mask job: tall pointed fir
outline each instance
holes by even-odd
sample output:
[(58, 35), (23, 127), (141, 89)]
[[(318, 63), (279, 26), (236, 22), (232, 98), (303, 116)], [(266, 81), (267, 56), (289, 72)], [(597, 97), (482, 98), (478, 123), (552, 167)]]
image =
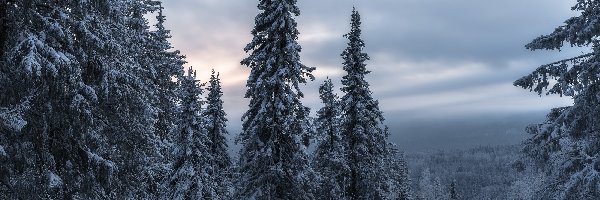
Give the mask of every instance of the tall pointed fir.
[(156, 198), (159, 192), (157, 173), (162, 171), (162, 157), (160, 150), (160, 140), (156, 132), (155, 125), (157, 121), (159, 108), (157, 106), (158, 99), (157, 94), (157, 86), (154, 80), (156, 69), (150, 58), (146, 53), (147, 46), (150, 35), (149, 25), (144, 16), (155, 9), (153, 1), (139, 0), (123, 0), (111, 2), (111, 15), (121, 16), (110, 25), (111, 39), (103, 50), (109, 47), (113, 57), (104, 58), (104, 70), (100, 88), (102, 92), (99, 98), (103, 113), (103, 120), (110, 125), (102, 129), (104, 136), (111, 138), (108, 145), (117, 147), (109, 150), (108, 154), (119, 167), (115, 189), (116, 194), (130, 198)]
[(156, 3), (158, 15), (156, 17), (157, 23), (155, 24), (156, 30), (150, 33), (147, 51), (150, 61), (154, 66), (155, 70), (154, 81), (157, 86), (157, 92), (158, 99), (157, 106), (159, 110), (158, 113), (156, 125), (156, 133), (163, 141), (163, 143), (169, 143), (169, 135), (173, 127), (176, 120), (176, 115), (175, 110), (177, 98), (176, 92), (178, 85), (176, 78), (182, 77), (184, 73), (183, 66), (186, 63), (185, 58), (178, 50), (174, 50), (168, 39), (171, 38), (170, 31), (166, 29), (164, 25), (166, 18), (163, 14), (163, 8), (160, 3)]
[(200, 100), (203, 90), (196, 79), (196, 73), (190, 68), (186, 76), (181, 78), (180, 83), (181, 84), (179, 93), (181, 100), (179, 110), (178, 120), (176, 124), (177, 129), (174, 133), (174, 143), (173, 147), (174, 163), (172, 172), (165, 182), (165, 191), (162, 198), (169, 199), (196, 199), (211, 198), (214, 194), (211, 185), (212, 181), (209, 172), (212, 170), (209, 164), (211, 158), (207, 144), (208, 138), (204, 124), (204, 119), (201, 114), (204, 101)]
[(212, 197), (218, 199), (224, 199), (229, 197), (229, 189), (231, 186), (231, 168), (232, 166), (231, 159), (228, 153), (228, 148), (226, 136), (229, 134), (226, 128), (226, 114), (223, 107), (223, 102), (221, 98), (223, 94), (221, 90), (221, 82), (218, 73), (213, 70), (209, 81), (207, 103), (207, 107), (203, 114), (205, 121), (208, 139), (210, 141), (208, 147), (209, 153), (212, 157), (210, 163), (212, 167), (210, 174), (214, 178), (214, 182), (217, 196)]
[(551, 34), (538, 37), (525, 46), (531, 50), (560, 50), (565, 42), (578, 47), (591, 46), (592, 52), (587, 54), (540, 66), (532, 73), (518, 80), (513, 84), (538, 93), (555, 94), (568, 96), (574, 98), (574, 104), (568, 107), (553, 109), (544, 123), (529, 126), (527, 130), (531, 135), (524, 143), (524, 152), (531, 157), (544, 173), (548, 175), (547, 181), (540, 195), (540, 199), (600, 199), (600, 146), (599, 130), (600, 118), (600, 79), (598, 75), (600, 71), (600, 55), (599, 28), (596, 23), (599, 18), (600, 1), (594, 0), (578, 0), (572, 10), (579, 11), (580, 15), (566, 20), (564, 25), (558, 27)]
[(237, 142), (243, 145), (240, 153), (238, 186), (234, 198), (239, 199), (313, 199), (312, 188), (312, 171), (309, 166), (306, 150), (308, 145), (307, 138), (309, 134), (308, 119), (309, 109), (299, 101), (303, 96), (298, 84), (307, 82), (307, 78), (314, 79), (311, 73), (314, 69), (307, 67), (301, 63), (299, 53), (301, 49), (297, 42), (299, 32), (293, 16), (298, 16), (300, 12), (296, 4), (296, 0), (260, 0), (258, 6), (260, 12), (255, 19), (255, 27), (252, 31), (253, 39), (244, 49), (251, 54), (240, 63), (252, 68), (247, 83), (246, 98), (250, 98), (249, 110), (243, 115), (243, 132), (237, 137)]
[(345, 144), (343, 138), (340, 133), (340, 114), (339, 99), (334, 92), (334, 87), (331, 80), (327, 79), (319, 88), (320, 97), (324, 105), (317, 113), (317, 118), (315, 124), (319, 143), (315, 151), (313, 166), (314, 170), (319, 173), (319, 181), (316, 195), (320, 198), (325, 199), (347, 199), (346, 190), (348, 186), (347, 178), (349, 173), (349, 169), (344, 148)]
[(178, 83), (177, 79), (183, 77), (184, 73), (183, 66), (186, 62), (183, 55), (177, 50), (173, 50), (172, 44), (167, 40), (171, 38), (170, 31), (166, 29), (164, 25), (166, 18), (163, 14), (163, 8), (160, 2), (156, 2), (150, 6), (158, 13), (156, 17), (157, 23), (154, 25), (156, 30), (149, 32), (146, 41), (145, 53), (148, 59), (147, 62), (153, 66), (153, 70), (151, 80), (156, 86), (156, 101), (153, 102), (157, 108), (157, 117), (155, 125), (155, 131), (158, 141), (157, 143), (162, 157), (158, 162), (154, 176), (155, 182), (160, 183), (168, 176), (169, 166), (173, 161), (169, 151), (173, 144), (172, 137), (176, 121), (177, 121), (176, 104), (179, 100), (177, 96)]
[(348, 46), (341, 55), (344, 60), (343, 69), (348, 73), (342, 77), (342, 90), (345, 94), (341, 99), (342, 120), (341, 131), (346, 143), (346, 157), (350, 172), (348, 176), (348, 185), (346, 189), (348, 199), (379, 199), (386, 198), (391, 191), (387, 183), (389, 178), (385, 173), (385, 163), (389, 156), (394, 155), (389, 153), (390, 149), (386, 143), (387, 133), (383, 127), (384, 118), (378, 106), (378, 101), (373, 99), (369, 87), (369, 83), (365, 80), (365, 76), (371, 72), (366, 69), (365, 61), (369, 60), (369, 56), (362, 51), (365, 46), (365, 42), (361, 39), (360, 16), (357, 10), (353, 9), (351, 17), (351, 31), (344, 36), (349, 39)]

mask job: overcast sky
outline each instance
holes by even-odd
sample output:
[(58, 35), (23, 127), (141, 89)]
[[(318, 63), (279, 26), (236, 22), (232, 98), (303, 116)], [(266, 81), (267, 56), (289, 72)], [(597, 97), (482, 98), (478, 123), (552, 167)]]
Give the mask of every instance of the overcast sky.
[[(526, 50), (523, 46), (537, 36), (548, 34), (568, 18), (577, 14), (570, 9), (576, 0), (509, 0), (497, 1), (463, 0), (297, 0), (302, 14), (296, 18), (300, 30), (299, 42), (303, 49), (300, 57), (305, 65), (316, 67), (316, 80), (302, 88), (307, 97), (302, 101), (314, 111), (321, 107), (317, 94), (317, 86), (328, 76), (334, 80), (336, 87), (340, 86), (340, 78), (343, 74), (340, 55), (348, 41), (341, 36), (349, 31), (349, 19), (353, 5), (360, 12), (363, 20), (363, 38), (366, 43), (365, 51), (372, 57), (367, 66), (372, 72), (368, 77), (374, 97), (378, 99), (387, 119), (385, 123), (391, 126), (391, 139), (407, 151), (416, 150), (469, 147), (478, 145), (518, 143), (525, 135), (522, 131), (528, 123), (543, 120), (549, 108), (570, 105), (571, 99), (551, 96), (540, 97), (536, 94), (512, 86), (513, 81), (525, 75), (540, 65), (580, 54), (588, 49), (569, 48), (559, 52)], [(206, 81), (212, 68), (220, 72), (223, 80), (225, 108), (230, 121), (228, 125), (232, 135), (239, 134), (241, 114), (247, 109), (247, 100), (243, 98), (245, 83), (249, 70), (238, 63), (248, 55), (242, 49), (251, 39), (250, 31), (253, 27), (257, 1), (247, 0), (164, 0), (165, 14), (167, 18), (166, 27), (172, 30), (172, 44), (187, 56), (188, 65), (199, 71), (199, 80)]]

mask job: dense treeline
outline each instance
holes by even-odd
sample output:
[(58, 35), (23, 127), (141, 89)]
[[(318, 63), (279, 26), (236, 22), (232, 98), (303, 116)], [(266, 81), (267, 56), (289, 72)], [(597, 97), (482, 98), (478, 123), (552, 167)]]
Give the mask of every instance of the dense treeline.
[(409, 175), (412, 181), (412, 186), (415, 190), (416, 196), (422, 199), (447, 199), (451, 199), (451, 187), (454, 183), (454, 189), (458, 195), (459, 199), (521, 199), (510, 196), (513, 191), (512, 187), (520, 177), (531, 174), (530, 172), (518, 171), (515, 161), (520, 158), (519, 150), (518, 146), (499, 146), (497, 147), (481, 147), (465, 150), (459, 150), (415, 153), (410, 153), (406, 155), (406, 160), (411, 170)]
[[(213, 120), (217, 115), (201, 116), (209, 113), (202, 105), (200, 85), (196, 84), (195, 77), (183, 76), (184, 58), (178, 51), (174, 51), (168, 41), (169, 31), (164, 28), (165, 18), (159, 1), (139, 0), (81, 1), (24, 0), (26, 1), (2, 1), (2, 47), (0, 75), (0, 129), (2, 133), (0, 137), (0, 199), (112, 199), (123, 198), (148, 199), (163, 197), (188, 180), (179, 179), (178, 175), (197, 176), (210, 168), (209, 178), (226, 175), (214, 171), (229, 171), (229, 165), (218, 165), (214, 159), (229, 160), (228, 155), (205, 148), (190, 148), (184, 145), (207, 147), (214, 143), (224, 143), (223, 135), (210, 140), (205, 120), (216, 121), (209, 127), (225, 127), (224, 120)], [(204, 197), (221, 198), (226, 196), (227, 185), (213, 185), (214, 179), (193, 183), (200, 186)], [(211, 113), (222, 112), (219, 91), (219, 79), (211, 79), (211, 96), (207, 103)], [(151, 31), (146, 17), (150, 12), (157, 17), (156, 29)], [(211, 130), (211, 135), (227, 133)], [(195, 155), (202, 155), (204, 160), (197, 160)], [(181, 163), (191, 163), (191, 168)], [(189, 198), (195, 197), (184, 193)]]
[[(160, 1), (148, 0), (110, 0), (96, 1), (10, 0), (0, 2), (0, 199), (303, 199), (327, 198), (346, 199), (411, 199), (406, 166), (393, 144), (387, 143), (388, 132), (383, 123), (383, 116), (365, 81), (367, 55), (361, 52), (365, 44), (360, 37), (360, 16), (353, 10), (348, 47), (342, 54), (344, 68), (349, 74), (342, 80), (344, 96), (339, 100), (333, 92), (333, 85), (330, 80), (321, 89), (324, 106), (314, 121), (309, 115), (310, 109), (302, 105), (299, 85), (313, 79), (311, 67), (304, 66), (300, 61), (295, 18), (299, 13), (295, 0), (260, 1), (253, 41), (244, 49), (250, 56), (241, 62), (252, 69), (247, 83), (250, 102), (249, 109), (242, 119), (244, 129), (236, 140), (243, 145), (238, 162), (232, 161), (227, 153), (227, 129), (219, 74), (213, 71), (207, 86), (197, 80), (196, 72), (191, 69), (184, 71), (185, 57), (171, 46)], [(319, 148), (314, 155), (306, 150), (312, 141), (317, 141)], [(156, 16), (155, 28), (151, 29), (147, 16)]]
[[(184, 70), (185, 57), (169, 43), (170, 31), (165, 28), (161, 2), (156, 0), (101, 0), (97, 1), (1, 0), (0, 5), (0, 199), (599, 199), (600, 195), (599, 82), (599, 30), (597, 25), (600, 0), (578, 0), (573, 8), (580, 15), (569, 19), (551, 34), (538, 37), (525, 47), (531, 50), (560, 50), (565, 43), (575, 46), (591, 46), (591, 53), (540, 66), (530, 74), (516, 81), (515, 85), (539, 93), (564, 95), (575, 99), (572, 106), (552, 109), (545, 122), (528, 126), (527, 131), (532, 136), (525, 141), (519, 154), (514, 147), (482, 148), (458, 152), (408, 155), (413, 171), (410, 177), (404, 156), (394, 144), (388, 142), (389, 133), (377, 100), (373, 98), (366, 78), (370, 73), (366, 63), (371, 58), (364, 51), (360, 13), (354, 8), (350, 17), (350, 31), (344, 37), (349, 41), (342, 53), (344, 75), (341, 82), (341, 96), (336, 95), (334, 83), (328, 79), (318, 89), (323, 106), (310, 118), (310, 109), (302, 104), (303, 94), (299, 86), (313, 80), (315, 68), (301, 64), (296, 19), (300, 12), (295, 0), (260, 0), (251, 40), (243, 50), (249, 54), (240, 63), (250, 68), (245, 98), (250, 100), (249, 108), (242, 118), (242, 131), (235, 140), (241, 147), (238, 160), (232, 160), (228, 154), (226, 118), (222, 99), (221, 77), (214, 70), (207, 83), (200, 82), (194, 69)], [(156, 16), (156, 24), (148, 24), (148, 16)], [(307, 150), (314, 143), (314, 153)]]
[[(301, 63), (299, 54), (301, 48), (297, 41), (299, 32), (294, 17), (301, 14), (295, 0), (284, 0), (278, 1), (260, 0), (258, 7), (260, 11), (255, 20), (255, 27), (252, 31), (253, 39), (244, 49), (251, 55), (240, 62), (252, 69), (247, 83), (246, 98), (250, 98), (249, 110), (243, 115), (243, 129), (237, 140), (243, 145), (240, 155), (237, 185), (234, 198), (241, 199), (412, 199), (408, 184), (407, 170), (405, 164), (392, 144), (387, 143), (388, 132), (383, 123), (384, 118), (378, 106), (378, 102), (372, 98), (368, 82), (364, 79), (368, 72), (365, 62), (370, 58), (363, 51), (365, 44), (361, 37), (360, 16), (356, 10), (352, 11), (350, 32), (344, 36), (348, 39), (348, 47), (340, 54), (344, 60), (343, 67), (347, 74), (342, 78), (344, 96), (339, 100), (333, 92), (333, 85), (329, 79), (320, 88), (320, 96), (325, 106), (318, 111), (318, 117), (313, 125), (308, 117), (309, 108), (303, 106), (300, 99), (304, 97), (298, 85), (314, 79), (312, 72), (315, 68), (306, 66)], [(314, 134), (319, 142), (311, 163), (307, 149)], [(312, 133), (310, 126), (317, 126), (316, 133)]]

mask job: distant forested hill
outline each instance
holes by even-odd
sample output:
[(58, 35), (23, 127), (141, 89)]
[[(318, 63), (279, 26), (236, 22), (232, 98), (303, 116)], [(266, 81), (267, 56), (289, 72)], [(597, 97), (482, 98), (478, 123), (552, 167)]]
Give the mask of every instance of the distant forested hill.
[(526, 194), (522, 194), (523, 188), (514, 188), (521, 187), (522, 177), (532, 177), (532, 173), (528, 171), (518, 170), (519, 166), (516, 161), (520, 158), (519, 150), (521, 146), (513, 145), (508, 146), (486, 147), (480, 147), (464, 150), (411, 153), (406, 154), (406, 159), (409, 166), (410, 177), (412, 181), (413, 190), (419, 198), (430, 199), (430, 198), (441, 199), (450, 199), (453, 182), (456, 194), (460, 197), (457, 199), (511, 199), (518, 197), (526, 196)]

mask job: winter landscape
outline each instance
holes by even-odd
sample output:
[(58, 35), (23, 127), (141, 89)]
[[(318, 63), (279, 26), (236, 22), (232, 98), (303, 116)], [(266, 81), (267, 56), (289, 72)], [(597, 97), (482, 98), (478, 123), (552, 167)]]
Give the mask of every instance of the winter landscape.
[(0, 199), (350, 199), (449, 200), (459, 199), (600, 200), (600, 0), (507, 0), (503, 1), (435, 0), (419, 1), (287, 0), (0, 0)]

